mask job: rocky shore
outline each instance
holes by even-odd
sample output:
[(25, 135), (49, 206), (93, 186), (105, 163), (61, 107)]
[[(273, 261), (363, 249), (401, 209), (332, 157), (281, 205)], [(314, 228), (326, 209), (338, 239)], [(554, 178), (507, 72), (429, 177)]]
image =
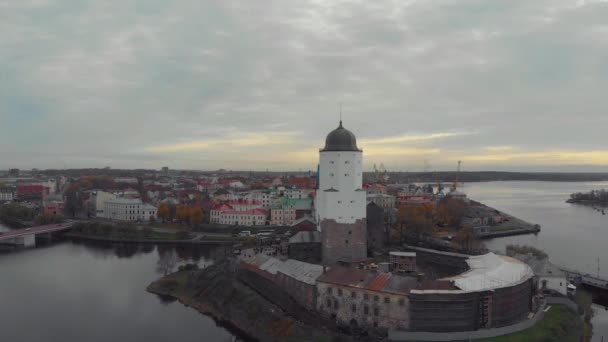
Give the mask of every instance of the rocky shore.
[(350, 337), (316, 326), (306, 324), (298, 320), (274, 304), (240, 281), (234, 272), (234, 267), (227, 260), (201, 270), (177, 272), (162, 278), (152, 283), (147, 287), (147, 291), (158, 295), (171, 297), (176, 299), (183, 304), (197, 310), (202, 313), (211, 316), (218, 321), (251, 338), (263, 342), (286, 341), (309, 341), (313, 342), (338, 341), (352, 341)]

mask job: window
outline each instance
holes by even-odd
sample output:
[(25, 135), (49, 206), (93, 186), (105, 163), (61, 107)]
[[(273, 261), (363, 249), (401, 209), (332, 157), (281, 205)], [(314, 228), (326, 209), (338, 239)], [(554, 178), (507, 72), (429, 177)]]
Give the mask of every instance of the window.
[(330, 164), (334, 164), (334, 163), (333, 159), (331, 162), (330, 160)]
[(404, 306), (405, 304), (405, 300), (403, 299), (399, 299), (399, 304), (400, 306)]
[(379, 316), (379, 308), (374, 308), (374, 316)]
[(332, 294), (332, 288), (330, 287), (327, 288), (327, 293), (330, 294)]
[(331, 178), (332, 177), (334, 176), (334, 173), (331, 173), (329, 174)]
[(384, 297), (384, 303), (388, 304), (389, 302), (390, 304), (390, 298), (388, 297)]
[(348, 233), (350, 236), (352, 233), (352, 231), (349, 230)]
[(327, 299), (327, 307), (330, 308), (331, 308), (332, 304), (332, 300), (331, 299)]
[(342, 296), (342, 294), (343, 294), (341, 289), (338, 289), (338, 296)]
[(349, 164), (349, 161), (347, 160), (346, 159), (345, 164)]
[(356, 313), (357, 309), (356, 304), (352, 304), (351, 307), (352, 312), (355, 313)]
[(338, 305), (338, 301), (336, 300), (334, 300), (334, 309), (337, 310), (338, 310), (339, 306)]
[(374, 322), (373, 325), (374, 328), (377, 328), (378, 327), (378, 323), (376, 322)]
[(351, 296), (352, 298), (356, 298), (357, 296), (355, 292), (351, 292)]
[(369, 308), (368, 306), (364, 306), (364, 314), (367, 315), (369, 314)]
[(347, 173), (345, 173), (344, 176), (347, 177), (350, 175)]
[(364, 300), (369, 300), (369, 296), (366, 292), (364, 295)]
[(379, 297), (378, 296), (374, 296), (374, 301), (377, 302), (379, 301)]
[(347, 240), (345, 240), (345, 244), (348, 244), (350, 242)]

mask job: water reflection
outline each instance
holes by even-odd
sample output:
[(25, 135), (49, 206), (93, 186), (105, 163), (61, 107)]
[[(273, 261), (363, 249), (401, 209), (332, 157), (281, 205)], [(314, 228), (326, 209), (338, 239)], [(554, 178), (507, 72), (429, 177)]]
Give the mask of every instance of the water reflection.
[(195, 310), (146, 292), (145, 287), (158, 277), (155, 268), (161, 252), (173, 248), (179, 263), (195, 263), (201, 266), (213, 263), (213, 246), (187, 246), (176, 248), (169, 246), (158, 248), (152, 245), (120, 244), (95, 244), (65, 241), (33, 249), (24, 249), (0, 255), (0, 304), (0, 329), (3, 341), (142, 341), (166, 341), (170, 340), (191, 341), (231, 341), (235, 336), (210, 318), (199, 314)]

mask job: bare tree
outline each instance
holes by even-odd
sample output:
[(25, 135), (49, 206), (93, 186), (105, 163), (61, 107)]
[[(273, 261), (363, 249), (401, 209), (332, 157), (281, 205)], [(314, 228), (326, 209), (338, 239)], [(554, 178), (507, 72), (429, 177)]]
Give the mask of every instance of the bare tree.
[(157, 265), (156, 269), (158, 273), (164, 274), (166, 276), (173, 271), (177, 263), (177, 257), (174, 250), (172, 249), (161, 253), (159, 250), (159, 260), (157, 261)]

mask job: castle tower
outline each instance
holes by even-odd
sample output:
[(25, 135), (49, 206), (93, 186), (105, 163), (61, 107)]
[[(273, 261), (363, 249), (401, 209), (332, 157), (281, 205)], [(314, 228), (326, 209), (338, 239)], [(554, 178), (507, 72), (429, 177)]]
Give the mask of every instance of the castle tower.
[(366, 193), (362, 188), (362, 151), (357, 147), (355, 135), (343, 127), (341, 120), (339, 127), (327, 135), (325, 147), (320, 150), (318, 185), (315, 202), (318, 229), (321, 233), (323, 259), (323, 263), (327, 265), (333, 264), (339, 261), (355, 261), (367, 258), (366, 209)]

